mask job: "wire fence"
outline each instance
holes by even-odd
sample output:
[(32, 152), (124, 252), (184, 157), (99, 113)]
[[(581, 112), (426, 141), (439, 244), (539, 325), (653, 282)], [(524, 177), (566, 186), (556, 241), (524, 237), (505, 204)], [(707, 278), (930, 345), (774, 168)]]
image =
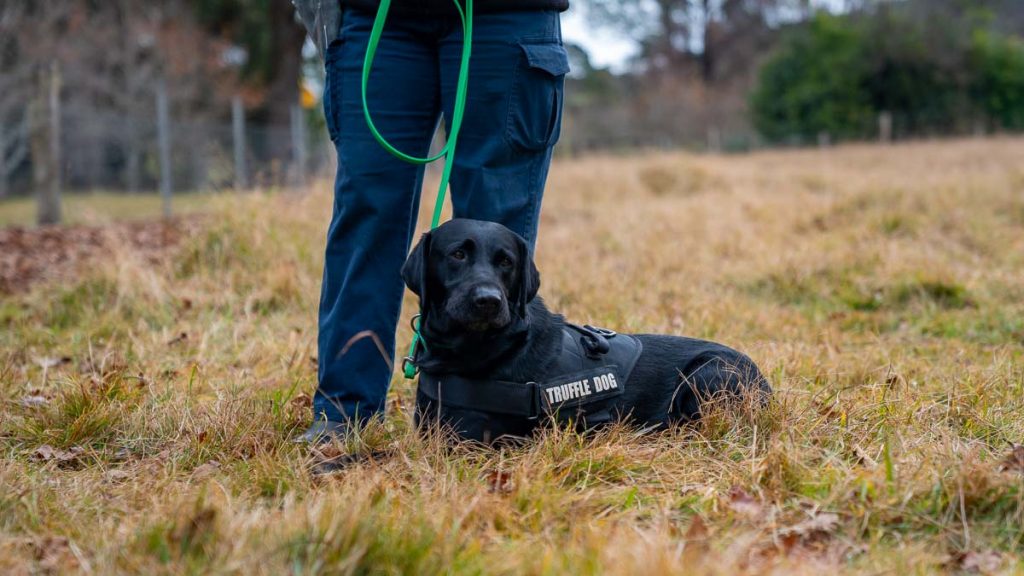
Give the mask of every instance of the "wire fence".
[[(155, 86), (153, 104), (137, 106), (134, 113), (117, 112), (72, 98), (62, 103), (59, 76), (53, 75), (47, 98), (38, 98), (0, 116), (0, 196), (35, 196), (38, 200), (38, 221), (43, 224), (61, 222), (60, 195), (87, 192), (161, 193), (165, 214), (171, 214), (174, 195), (184, 192), (234, 189), (302, 187), (313, 179), (333, 174), (335, 158), (319, 106), (292, 105), (287, 125), (249, 118), (240, 96), (230, 100), (219, 110), (191, 111), (169, 103), (164, 85)], [(668, 110), (646, 122), (606, 108), (566, 106), (561, 141), (555, 154), (570, 157), (594, 151), (619, 151), (649, 148), (682, 149), (716, 152), (740, 152), (769, 147), (739, 114), (697, 114), (692, 110)], [(888, 142), (914, 136), (900, 118), (884, 111), (858, 140)], [(770, 146), (833, 146), (837, 139), (826, 131), (815, 135), (801, 135)], [(443, 135), (437, 135), (435, 150), (443, 143)]]
[(47, 103), (30, 102), (0, 117), (0, 198), (43, 194), (69, 194), (95, 191), (174, 194), (189, 191), (286, 187), (300, 186), (331, 169), (334, 161), (332, 146), (322, 126), (322, 115), (319, 109), (293, 105), (288, 124), (276, 124), (249, 119), (238, 97), (228, 109), (195, 115), (168, 105), (165, 95), (158, 86), (154, 103), (142, 113), (128, 114), (100, 107), (87, 107), (78, 102), (61, 103), (59, 86)]

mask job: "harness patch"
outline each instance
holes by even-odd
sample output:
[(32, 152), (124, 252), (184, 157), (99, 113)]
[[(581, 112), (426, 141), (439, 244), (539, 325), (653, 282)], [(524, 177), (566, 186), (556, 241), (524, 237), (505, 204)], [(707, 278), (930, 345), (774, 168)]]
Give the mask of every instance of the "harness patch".
[(559, 380), (543, 383), (540, 387), (541, 400), (548, 412), (555, 412), (564, 407), (575, 407), (621, 395), (622, 391), (617, 374), (618, 367), (613, 364), (582, 372), (568, 375)]

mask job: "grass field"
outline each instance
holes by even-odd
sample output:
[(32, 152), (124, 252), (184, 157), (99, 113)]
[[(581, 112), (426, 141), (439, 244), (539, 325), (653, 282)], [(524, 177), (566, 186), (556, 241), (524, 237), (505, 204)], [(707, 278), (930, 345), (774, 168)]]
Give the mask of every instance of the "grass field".
[[(625, 331), (662, 332), (712, 338), (744, 350), (760, 364), (777, 391), (773, 405), (757, 415), (713, 411), (698, 427), (644, 436), (619, 428), (588, 437), (555, 430), (522, 447), (494, 451), (441, 445), (410, 431), (411, 383), (395, 378), (387, 423), (363, 431), (350, 448), (387, 452), (325, 478), (307, 472), (314, 455), (287, 440), (307, 423), (315, 370), (315, 320), (323, 233), (329, 213), (328, 184), (305, 196), (220, 197), (210, 202), (207, 227), (156, 268), (120, 249), (73, 284), (42, 286), (0, 299), (0, 573), (352, 573), (649, 574), (1024, 572), (1024, 447), (1024, 360), (1024, 139), (1002, 139), (707, 157), (665, 153), (562, 161), (552, 167), (538, 248), (543, 297), (566, 316)], [(410, 338), (403, 319), (399, 347)]]
[[(102, 224), (113, 221), (154, 218), (160, 217), (162, 210), (161, 197), (155, 193), (141, 193), (135, 194), (107, 192), (94, 192), (90, 193), (66, 193), (61, 201), (64, 221), (69, 224)], [(30, 197), (20, 197), (0, 200), (0, 228), (8, 226), (31, 226), (35, 224), (37, 211), (35, 199)], [(172, 210), (179, 215), (201, 211), (213, 195), (208, 193), (180, 193), (172, 196)]]

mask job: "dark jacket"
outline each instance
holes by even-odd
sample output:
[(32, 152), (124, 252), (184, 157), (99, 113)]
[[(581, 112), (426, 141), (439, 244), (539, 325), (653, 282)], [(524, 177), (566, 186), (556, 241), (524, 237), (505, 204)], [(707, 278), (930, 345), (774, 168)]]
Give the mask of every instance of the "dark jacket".
[[(322, 57), (331, 41), (336, 37), (340, 26), (342, 6), (374, 12), (379, 8), (379, 0), (292, 0), (299, 15)], [(563, 11), (569, 8), (569, 0), (474, 0), (474, 14), (480, 14), (506, 11), (553, 10)], [(457, 14), (452, 0), (393, 0), (389, 13), (415, 17)], [(460, 0), (461, 5), (465, 6), (465, 0)]]
[[(569, 8), (569, 0), (474, 0), (474, 13), (480, 14), (507, 11), (551, 10), (564, 11)], [(390, 13), (415, 16), (456, 15), (457, 13), (452, 0), (393, 0), (390, 7)], [(341, 5), (376, 13), (380, 0), (341, 0)], [(465, 6), (465, 0), (460, 0), (460, 5)]]

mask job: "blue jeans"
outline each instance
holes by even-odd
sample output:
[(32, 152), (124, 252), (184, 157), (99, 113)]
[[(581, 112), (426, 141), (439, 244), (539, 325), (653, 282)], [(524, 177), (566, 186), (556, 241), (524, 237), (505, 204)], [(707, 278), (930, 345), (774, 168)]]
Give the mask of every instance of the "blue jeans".
[[(393, 157), (372, 138), (364, 118), (360, 94), (361, 70), (374, 15), (346, 9), (340, 34), (327, 50), (324, 104), (327, 126), (339, 159), (332, 220), (328, 231), (319, 318), (319, 386), (313, 403), (316, 418), (338, 421), (367, 418), (383, 412), (395, 353), (395, 335), (404, 287), (399, 274), (414, 233), (424, 169)], [(560, 133), (564, 78), (569, 69), (557, 12), (529, 11), (476, 15), (467, 102), (450, 184), (454, 216), (502, 223), (534, 243), (542, 195), (553, 147)], [(450, 124), (462, 47), (462, 28), (458, 18), (403, 18), (389, 16), (374, 62), (368, 89), (369, 106), (376, 126), (393, 145), (410, 155), (425, 156), (441, 116)]]

